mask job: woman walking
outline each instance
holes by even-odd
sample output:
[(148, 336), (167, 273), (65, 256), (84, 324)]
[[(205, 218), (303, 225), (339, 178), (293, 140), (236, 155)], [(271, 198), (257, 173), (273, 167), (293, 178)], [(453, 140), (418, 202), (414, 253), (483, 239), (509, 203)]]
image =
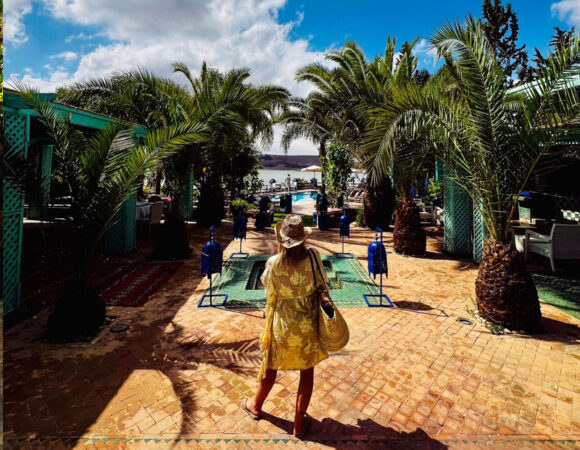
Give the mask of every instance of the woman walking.
[[(300, 378), (297, 396), (293, 434), (301, 439), (307, 431), (308, 421), (307, 410), (313, 390), (314, 366), (328, 357), (328, 352), (320, 347), (318, 331), (319, 310), (318, 285), (324, 284), (319, 275), (315, 286), (313, 270), (317, 263), (322, 267), (319, 254), (314, 249), (311, 253), (316, 260), (312, 262), (303, 241), (311, 234), (311, 228), (305, 228), (301, 217), (297, 215), (288, 215), (282, 223), (276, 225), (276, 235), (279, 245), (278, 254), (268, 260), (261, 279), (266, 291), (266, 326), (260, 337), (260, 348), (263, 355), (263, 359), (258, 377), (258, 385), (256, 395), (252, 398), (244, 398), (241, 407), (256, 420), (260, 418), (263, 405), (275, 382), (278, 370), (300, 370)], [(326, 275), (321, 271), (324, 282), (327, 282)]]

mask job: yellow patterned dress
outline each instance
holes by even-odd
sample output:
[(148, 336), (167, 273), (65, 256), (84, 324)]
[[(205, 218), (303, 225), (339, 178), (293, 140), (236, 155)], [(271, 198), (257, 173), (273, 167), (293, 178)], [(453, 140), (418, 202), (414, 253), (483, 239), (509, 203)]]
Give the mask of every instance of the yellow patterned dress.
[[(266, 291), (266, 326), (260, 337), (260, 347), (263, 359), (258, 377), (259, 382), (265, 374), (266, 368), (278, 370), (303, 370), (314, 366), (328, 357), (328, 353), (320, 347), (318, 336), (318, 317), (319, 311), (318, 300), (309, 257), (293, 265), (284, 266), (276, 254), (268, 260), (261, 278)], [(319, 253), (314, 249), (315, 255), (321, 268), (322, 264)], [(323, 275), (326, 281), (326, 275), (323, 270)], [(321, 280), (318, 274), (317, 280)]]

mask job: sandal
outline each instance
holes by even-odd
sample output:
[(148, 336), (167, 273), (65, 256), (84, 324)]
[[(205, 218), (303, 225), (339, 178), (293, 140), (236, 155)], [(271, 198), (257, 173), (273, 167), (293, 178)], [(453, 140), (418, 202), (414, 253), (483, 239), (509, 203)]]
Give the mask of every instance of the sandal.
[(260, 420), (262, 415), (253, 413), (252, 411), (247, 408), (246, 403), (248, 399), (248, 397), (244, 397), (240, 405), (241, 409), (247, 413), (253, 420)]
[(303, 440), (304, 437), (307, 433), (309, 429), (311, 418), (307, 413), (304, 413), (303, 420), (303, 425), (302, 430), (299, 434), (293, 433), (293, 436), (298, 439)]

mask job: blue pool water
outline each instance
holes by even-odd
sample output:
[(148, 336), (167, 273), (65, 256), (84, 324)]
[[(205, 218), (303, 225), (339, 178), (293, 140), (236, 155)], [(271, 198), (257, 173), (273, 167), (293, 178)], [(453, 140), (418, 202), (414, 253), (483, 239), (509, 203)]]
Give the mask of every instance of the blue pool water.
[[(311, 198), (311, 199), (315, 199), (318, 192), (314, 191), (310, 192), (304, 192), (296, 193), (292, 194), (292, 202), (295, 203), (301, 200)], [(270, 196), (270, 199), (275, 200), (279, 200), (280, 196), (276, 195), (274, 196)]]

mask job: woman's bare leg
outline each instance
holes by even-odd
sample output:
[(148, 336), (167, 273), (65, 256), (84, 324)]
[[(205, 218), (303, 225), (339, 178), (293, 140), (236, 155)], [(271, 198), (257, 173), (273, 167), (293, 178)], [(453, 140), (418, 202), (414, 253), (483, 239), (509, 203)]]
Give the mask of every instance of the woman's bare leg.
[(253, 398), (249, 398), (246, 402), (246, 406), (249, 410), (255, 414), (260, 414), (262, 411), (262, 406), (274, 385), (276, 380), (277, 370), (267, 369), (265, 376), (258, 385), (257, 389), (256, 394)]
[(294, 434), (301, 434), (303, 427), (303, 419), (310, 402), (313, 390), (314, 367), (300, 371), (300, 378), (297, 396), (296, 405), (294, 427)]

